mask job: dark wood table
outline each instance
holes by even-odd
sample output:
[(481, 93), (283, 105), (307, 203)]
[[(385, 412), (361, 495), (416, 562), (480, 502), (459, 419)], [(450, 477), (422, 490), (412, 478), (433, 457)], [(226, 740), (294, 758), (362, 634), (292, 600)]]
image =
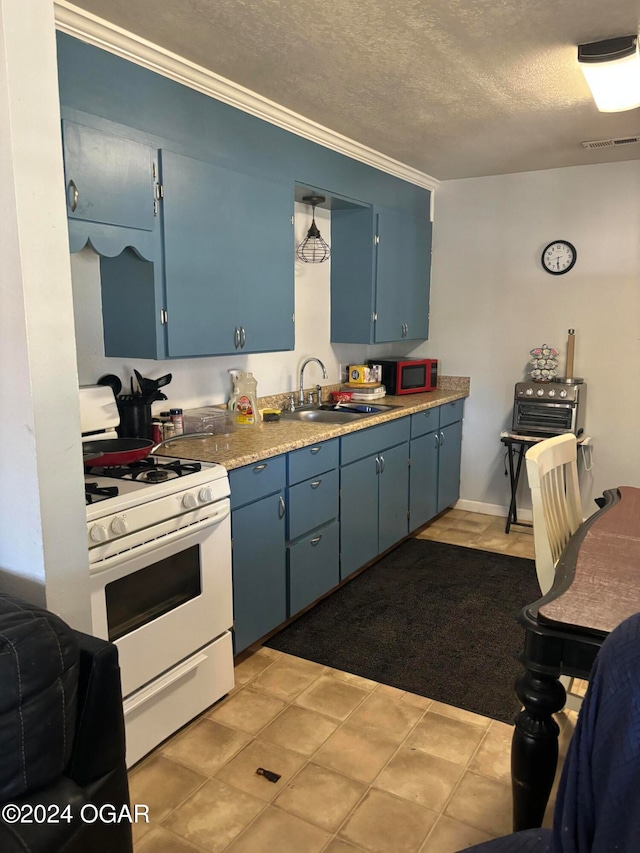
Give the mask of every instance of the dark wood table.
[(581, 525), (567, 545), (558, 564), (554, 586), (545, 596), (522, 611), (518, 619), (525, 629), (524, 651), (519, 656), (526, 670), (516, 683), (516, 692), (524, 708), (517, 716), (512, 744), (513, 825), (515, 831), (541, 826), (557, 766), (559, 727), (552, 715), (565, 705), (565, 689), (558, 679), (561, 674), (587, 679), (598, 651), (607, 635), (626, 618), (640, 611), (640, 488), (620, 487), (604, 493), (604, 506)]

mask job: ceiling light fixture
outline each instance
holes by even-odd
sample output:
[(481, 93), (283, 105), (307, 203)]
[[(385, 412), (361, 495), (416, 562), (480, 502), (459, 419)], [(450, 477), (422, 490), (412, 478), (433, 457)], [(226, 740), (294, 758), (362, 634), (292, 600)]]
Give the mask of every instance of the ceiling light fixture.
[(296, 254), (299, 259), (306, 263), (321, 263), (329, 259), (330, 255), (330, 248), (326, 241), (322, 238), (315, 222), (315, 207), (325, 201), (325, 197), (318, 195), (304, 196), (302, 201), (312, 205), (312, 222), (306, 237), (298, 246), (296, 250)]
[(640, 56), (638, 50), (638, 35), (630, 35), (578, 46), (578, 61), (593, 95), (598, 110), (605, 112), (625, 111), (640, 106)]

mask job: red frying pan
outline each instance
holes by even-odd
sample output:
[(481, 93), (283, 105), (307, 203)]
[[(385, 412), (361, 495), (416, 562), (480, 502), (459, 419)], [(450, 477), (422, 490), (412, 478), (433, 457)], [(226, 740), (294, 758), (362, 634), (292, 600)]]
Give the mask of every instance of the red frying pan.
[(124, 465), (137, 461), (147, 456), (154, 445), (153, 441), (147, 439), (127, 438), (117, 438), (84, 442), (82, 446), (85, 465), (92, 467), (106, 467)]

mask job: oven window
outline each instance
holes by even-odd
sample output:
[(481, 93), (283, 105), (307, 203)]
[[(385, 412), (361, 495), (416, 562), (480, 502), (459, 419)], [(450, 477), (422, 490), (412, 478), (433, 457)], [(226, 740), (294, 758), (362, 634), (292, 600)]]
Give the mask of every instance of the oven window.
[(109, 641), (113, 641), (146, 624), (201, 594), (200, 555), (197, 544), (174, 555), (108, 584), (105, 589)]
[(402, 367), (401, 388), (404, 390), (416, 388), (423, 388), (426, 384), (426, 367), (423, 363), (422, 365), (412, 366), (406, 366)]
[(529, 404), (519, 403), (517, 410), (517, 426), (525, 428), (541, 428), (558, 430), (572, 429), (573, 407), (567, 406), (537, 404)]

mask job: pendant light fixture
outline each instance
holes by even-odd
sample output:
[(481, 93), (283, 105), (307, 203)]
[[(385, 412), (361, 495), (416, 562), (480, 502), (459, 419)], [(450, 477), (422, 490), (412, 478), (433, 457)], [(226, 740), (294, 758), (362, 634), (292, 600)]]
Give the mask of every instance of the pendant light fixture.
[(325, 197), (318, 195), (304, 196), (302, 201), (312, 205), (312, 222), (306, 237), (297, 247), (296, 252), (297, 258), (305, 263), (321, 263), (329, 259), (330, 255), (330, 247), (322, 237), (318, 228), (315, 222), (315, 207), (325, 201)]

